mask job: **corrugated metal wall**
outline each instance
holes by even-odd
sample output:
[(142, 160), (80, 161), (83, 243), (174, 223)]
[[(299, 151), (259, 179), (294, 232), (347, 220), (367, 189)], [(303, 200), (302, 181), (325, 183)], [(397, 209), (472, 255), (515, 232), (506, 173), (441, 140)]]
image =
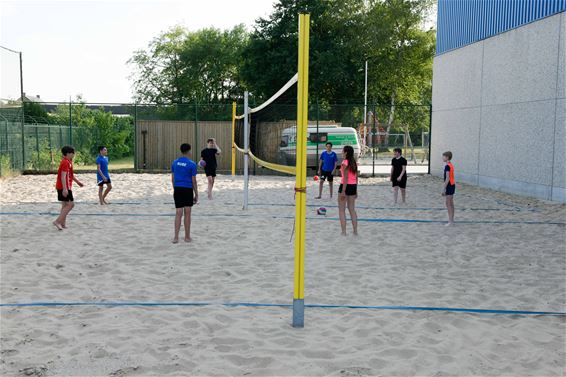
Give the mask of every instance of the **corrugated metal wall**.
[(437, 55), (481, 40), (528, 23), (566, 10), (566, 0), (438, 0), (437, 33)]

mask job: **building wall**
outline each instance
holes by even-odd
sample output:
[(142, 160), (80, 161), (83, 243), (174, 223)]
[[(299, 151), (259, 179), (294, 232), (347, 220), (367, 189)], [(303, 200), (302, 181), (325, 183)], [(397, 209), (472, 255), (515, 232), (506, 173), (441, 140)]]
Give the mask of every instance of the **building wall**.
[(454, 154), (454, 162), (457, 180), (507, 192), (551, 200), (566, 202), (566, 77), (565, 73), (566, 55), (566, 12), (557, 14), (435, 57), (433, 68), (433, 97), (431, 174), (441, 175), (443, 167), (441, 157), (442, 151), (451, 150)]
[(446, 52), (490, 37), (566, 10), (566, 0), (438, 0), (437, 31), (437, 54), (441, 54)]

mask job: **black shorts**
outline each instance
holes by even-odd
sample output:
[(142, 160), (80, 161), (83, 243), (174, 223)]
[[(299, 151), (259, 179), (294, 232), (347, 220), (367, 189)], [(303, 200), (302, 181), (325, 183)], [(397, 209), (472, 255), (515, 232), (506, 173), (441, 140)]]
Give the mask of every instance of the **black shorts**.
[(102, 187), (104, 184), (109, 184), (111, 183), (111, 179), (108, 179), (106, 182), (102, 181), (98, 183), (98, 186)]
[(193, 207), (194, 202), (194, 195), (193, 188), (178, 187), (174, 187), (174, 195), (175, 208)]
[(321, 173), (320, 179), (323, 181), (327, 179), (329, 183), (330, 182), (333, 182), (333, 176), (332, 171), (326, 171), (322, 170)]
[(216, 168), (208, 168), (208, 166), (205, 166), (204, 170), (207, 177), (211, 176), (212, 177), (216, 177)]
[(402, 181), (398, 181), (397, 178), (393, 178), (392, 183), (392, 187), (401, 187), (399, 188), (404, 189), (406, 188), (407, 180), (405, 176), (400, 180)]
[(67, 202), (73, 202), (74, 200), (72, 190), (68, 190), (68, 194), (67, 197), (64, 197), (62, 193), (63, 191), (64, 190), (57, 189), (58, 197), (58, 201)]
[[(352, 196), (357, 195), (357, 184), (348, 184), (346, 185), (345, 194), (347, 196)], [(343, 184), (340, 184), (338, 191), (338, 193), (342, 193), (343, 188)]]
[(456, 189), (455, 185), (450, 185), (450, 184), (446, 186), (446, 193), (444, 194), (449, 195), (454, 195), (455, 193), (455, 187)]

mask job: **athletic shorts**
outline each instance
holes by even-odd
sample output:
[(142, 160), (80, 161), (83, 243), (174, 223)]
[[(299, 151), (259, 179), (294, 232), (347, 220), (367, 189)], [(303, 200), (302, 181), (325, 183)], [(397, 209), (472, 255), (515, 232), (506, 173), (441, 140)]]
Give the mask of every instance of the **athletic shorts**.
[(449, 185), (451, 184), (447, 185), (446, 189), (446, 193), (444, 194), (449, 195), (453, 195), (455, 194), (455, 190), (456, 186), (454, 185)]
[[(347, 196), (352, 196), (357, 195), (357, 185), (355, 184), (348, 184), (346, 185), (345, 194)], [(343, 188), (343, 184), (340, 184), (338, 191), (339, 194), (342, 193)]]
[(194, 193), (193, 188), (178, 187), (174, 187), (174, 195), (175, 208), (193, 207), (194, 202)]
[(208, 168), (208, 166), (205, 166), (204, 170), (207, 177), (216, 177), (216, 168)]
[(73, 202), (74, 200), (72, 190), (68, 190), (68, 194), (67, 197), (64, 197), (62, 193), (63, 193), (63, 190), (57, 189), (58, 197), (58, 201), (65, 202)]
[(323, 181), (327, 179), (329, 183), (330, 182), (333, 182), (333, 176), (332, 171), (326, 171), (322, 170), (321, 173), (320, 179)]
[(394, 178), (392, 181), (392, 187), (399, 187), (402, 189), (406, 189), (407, 179), (405, 175), (401, 180), (402, 181), (398, 181), (397, 178)]
[(111, 183), (111, 179), (109, 179), (105, 182), (103, 181), (98, 183), (98, 186), (102, 187), (104, 184), (109, 184)]

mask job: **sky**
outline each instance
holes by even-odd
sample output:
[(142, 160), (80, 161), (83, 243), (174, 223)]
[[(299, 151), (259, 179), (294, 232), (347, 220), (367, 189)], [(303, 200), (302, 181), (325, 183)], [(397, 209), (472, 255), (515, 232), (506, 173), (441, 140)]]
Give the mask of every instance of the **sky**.
[[(24, 91), (27, 95), (39, 95), (43, 101), (66, 101), (79, 95), (87, 102), (100, 103), (132, 103), (132, 92), (130, 76), (133, 68), (126, 63), (136, 49), (144, 49), (153, 38), (175, 25), (181, 25), (192, 31), (212, 26), (221, 29), (228, 29), (242, 23), (251, 30), (255, 20), (270, 15), (275, 0), (107, 0), (90, 1), (72, 0), (65, 1), (39, 0), (0, 0), (0, 46), (22, 52)], [(0, 99), (15, 99), (20, 97), (19, 55), (0, 49)], [(428, 26), (434, 26), (435, 15)]]
[[(111, 1), (29, 1), (25, 0), (13, 1), (0, 0), (0, 45), (18, 51), (22, 51), (25, 95), (40, 95), (43, 101), (68, 101), (70, 96), (74, 97), (79, 94), (88, 102), (113, 103), (131, 102), (132, 94), (130, 75), (133, 69), (126, 63), (135, 50), (146, 48), (149, 42), (160, 33), (175, 25), (181, 25), (193, 31), (211, 26), (222, 29), (228, 29), (243, 22), (250, 30), (257, 18), (266, 17), (271, 13), (273, 0), (195, 0), (129, 1), (125, 0)], [(17, 54), (0, 49), (0, 99), (14, 99), (20, 97), (19, 58)]]

